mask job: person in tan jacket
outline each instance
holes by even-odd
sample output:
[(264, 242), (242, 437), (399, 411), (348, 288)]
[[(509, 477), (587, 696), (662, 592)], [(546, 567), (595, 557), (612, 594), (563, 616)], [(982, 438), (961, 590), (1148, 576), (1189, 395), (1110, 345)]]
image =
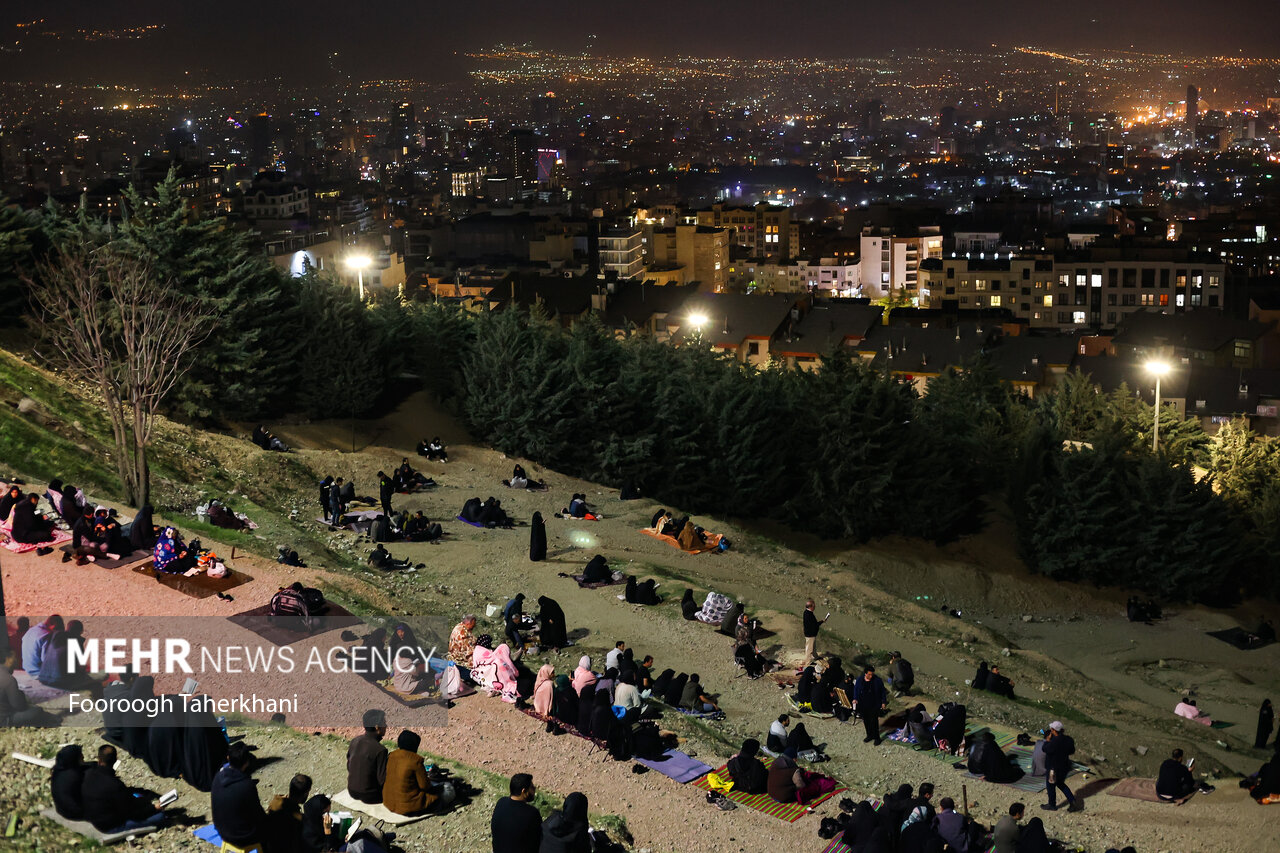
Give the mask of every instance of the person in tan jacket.
[(386, 777), (383, 789), (383, 805), (392, 812), (404, 815), (415, 815), (427, 810), (436, 802), (437, 796), (431, 793), (424, 764), (424, 758), (417, 751), (421, 741), (420, 736), (409, 730), (403, 730), (397, 740), (398, 749), (390, 753), (387, 760)]

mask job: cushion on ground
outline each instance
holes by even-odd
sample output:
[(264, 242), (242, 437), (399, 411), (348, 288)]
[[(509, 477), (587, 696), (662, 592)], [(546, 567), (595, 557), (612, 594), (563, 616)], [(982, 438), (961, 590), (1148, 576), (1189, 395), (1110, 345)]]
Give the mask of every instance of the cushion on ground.
[(350, 810), (355, 811), (396, 826), (411, 824), (426, 819), (429, 815), (405, 816), (394, 813), (381, 804), (374, 805), (363, 803), (350, 796), (345, 790), (333, 795), (329, 798), (335, 806), (341, 806)]
[(76, 833), (103, 845), (115, 844), (126, 840), (131, 836), (135, 837), (149, 834), (155, 831), (156, 827), (148, 827), (117, 833), (103, 833), (96, 829), (93, 825), (86, 821), (77, 821), (69, 820), (60, 815), (52, 808), (41, 809), (40, 815)]

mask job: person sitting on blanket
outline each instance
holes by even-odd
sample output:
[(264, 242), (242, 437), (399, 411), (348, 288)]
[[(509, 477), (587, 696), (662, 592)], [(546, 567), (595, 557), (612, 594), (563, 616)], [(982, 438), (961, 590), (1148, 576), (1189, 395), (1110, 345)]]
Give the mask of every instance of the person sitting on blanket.
[(397, 692), (407, 695), (423, 693), (436, 684), (434, 674), (427, 672), (425, 659), (409, 648), (405, 647), (400, 649), (394, 664), (395, 673), (392, 680), (392, 686)]
[(417, 752), (421, 742), (421, 736), (406, 728), (398, 736), (397, 749), (391, 752), (387, 759), (385, 778), (382, 793), (382, 802), (390, 812), (407, 816), (418, 815), (428, 811), (440, 798), (429, 783), (423, 756)]
[(979, 758), (976, 762), (971, 751), (968, 762), (970, 772), (984, 777), (987, 781), (1006, 784), (1016, 782), (1025, 775), (1024, 771), (1004, 753), (997, 743), (993, 733), (989, 731), (983, 733), (983, 746)]
[(521, 465), (518, 464), (514, 466), (512, 477), (508, 480), (504, 480), (503, 484), (511, 488), (541, 490), (546, 488), (545, 482), (531, 479)]
[(250, 775), (254, 757), (247, 744), (241, 741), (228, 746), (226, 764), (222, 766), (212, 781), (210, 797), (213, 825), (226, 845), (247, 848), (259, 842), (266, 817), (260, 802), (256, 782)]
[(562, 674), (555, 677), (553, 684), (552, 716), (567, 726), (573, 727), (577, 725), (579, 714), (579, 698), (568, 675)]
[(415, 470), (410, 464), (407, 458), (402, 458), (402, 463), (392, 474), (397, 491), (408, 492), (418, 488), (428, 488), (436, 485), (434, 480)]
[(84, 810), (81, 790), (86, 767), (81, 746), (77, 744), (69, 744), (61, 748), (55, 757), (55, 761), (51, 774), (51, 792), (55, 811), (61, 816), (69, 820), (78, 821), (84, 819)]
[(707, 713), (716, 712), (720, 710), (712, 698), (708, 696), (701, 683), (699, 674), (693, 672), (689, 678), (682, 692), (680, 707), (700, 713)]
[(686, 588), (681, 599), (681, 607), (682, 617), (687, 621), (695, 621), (699, 608), (694, 598), (693, 590), (690, 588)]
[(60, 614), (52, 614), (43, 622), (29, 629), (23, 637), (21, 649), (22, 669), (34, 678), (37, 674), (41, 667), (48, 644), (57, 633), (65, 631), (65, 623)]
[(117, 751), (112, 745), (103, 745), (98, 750), (97, 763), (85, 769), (81, 792), (84, 818), (101, 832), (111, 834), (162, 825), (166, 818), (165, 812), (148, 797), (135, 797), (129, 788), (116, 775), (114, 768), (117, 761)]
[(494, 497), (490, 496), (481, 507), (477, 520), (482, 525), (487, 528), (502, 528), (509, 529), (513, 526), (514, 522), (501, 506), (501, 502)]
[(211, 499), (208, 508), (208, 518), (210, 523), (221, 528), (233, 530), (247, 530), (249, 525), (246, 520), (242, 519), (217, 499)]
[(369, 566), (385, 571), (409, 569), (411, 565), (407, 559), (396, 560), (387, 550), (380, 541), (369, 555), (368, 562)]
[(187, 547), (182, 541), (178, 530), (174, 527), (165, 527), (161, 534), (154, 550), (153, 562), (155, 571), (173, 574), (183, 574), (196, 566), (198, 557), (195, 549)]
[(590, 687), (593, 692), (598, 679), (596, 675), (591, 668), (591, 657), (583, 655), (580, 659), (577, 667), (574, 672), (572, 682), (575, 690), (580, 696), (586, 688)]
[(260, 839), (266, 850), (299, 851), (304, 849), (302, 839), (302, 808), (308, 798), (313, 785), (313, 779), (305, 774), (298, 773), (291, 779), (287, 793), (274, 795), (269, 802), (262, 824)]
[(670, 517), (670, 513), (664, 508), (659, 508), (651, 518), (650, 527), (654, 533), (661, 533), (661, 526), (665, 520)]
[(41, 684), (59, 689), (70, 690), (100, 686), (90, 674), (73, 665), (70, 647), (72, 641), (83, 643), (83, 625), (78, 619), (67, 624), (67, 629), (53, 634), (45, 647), (40, 669), (33, 674)]
[[(54, 537), (54, 521), (36, 509), (40, 497), (33, 492), (25, 496), (13, 506), (11, 517), (12, 521), (10, 535), (13, 541), (24, 544), (39, 544), (51, 541)], [(50, 552), (50, 548), (38, 549), (42, 555)]]
[(117, 559), (119, 555), (112, 553), (106, 540), (99, 540), (100, 531), (96, 528), (93, 509), (85, 508), (72, 524), (72, 551), (63, 554), (62, 562), (69, 562), (74, 554), (78, 565), (84, 565), (99, 558)]
[(767, 772), (766, 790), (772, 800), (779, 803), (804, 805), (834, 790), (836, 786), (835, 781), (820, 774), (800, 769), (792, 758), (786, 755), (779, 755)]
[(68, 483), (62, 489), (62, 499), (60, 503), (60, 513), (69, 526), (74, 524), (88, 506), (87, 498), (82, 490), (72, 484)]
[[(364, 636), (358, 654), (353, 647), (353, 670), (367, 681), (380, 681), (391, 677), (392, 673), (386, 659), (386, 629), (379, 627)], [(466, 665), (470, 667), (470, 660)]]
[(352, 740), (347, 751), (347, 791), (357, 801), (369, 804), (379, 804), (382, 800), (382, 790), (386, 780), (387, 751), (381, 742), (387, 731), (385, 713), (379, 709), (370, 709), (364, 713), (362, 722), (365, 732)]
[(1260, 767), (1258, 771), (1240, 781), (1240, 786), (1247, 789), (1253, 799), (1261, 804), (1271, 804), (1280, 802), (1280, 747), (1278, 747), (1271, 758)]
[(733, 790), (750, 795), (765, 794), (768, 788), (768, 770), (758, 757), (760, 745), (756, 739), (748, 738), (743, 743), (739, 752), (728, 761), (726, 770), (733, 783)]
[(999, 665), (993, 663), (990, 668), (986, 684), (986, 689), (990, 692), (1011, 699), (1016, 698), (1014, 694), (1014, 683), (1008, 678), (1000, 673)]
[(817, 750), (803, 723), (799, 723), (792, 729), (789, 715), (784, 713), (779, 716), (770, 726), (766, 739), (766, 746), (772, 752), (794, 758), (801, 752)]
[(1195, 699), (1185, 696), (1175, 708), (1175, 714), (1206, 726), (1211, 726), (1213, 722), (1211, 716), (1199, 709)]
[(8, 524), (13, 509), (22, 498), (23, 494), (19, 485), (10, 485), (6, 493), (0, 497), (0, 522)]
[(0, 726), (51, 727), (59, 725), (59, 718), (39, 707), (30, 705), (25, 694), (21, 689), (13, 675), (14, 670), (18, 668), (18, 649), (11, 647), (9, 652), (0, 662)]
[(956, 755), (961, 746), (966, 728), (967, 714), (966, 706), (950, 702), (946, 702), (939, 706), (937, 717), (932, 729), (933, 738), (938, 748)]
[(628, 603), (644, 605), (656, 605), (661, 603), (662, 599), (656, 592), (656, 582), (653, 578), (638, 584), (634, 575), (628, 575), (624, 596), (624, 600)]
[(682, 549), (688, 551), (692, 551), (701, 550), (706, 547), (706, 538), (705, 531), (701, 528), (695, 525), (690, 521), (686, 520), (683, 528), (678, 535), (677, 539)]
[(810, 699), (814, 712), (828, 714), (833, 713), (834, 697), (834, 689), (842, 685), (846, 678), (841, 659), (837, 657), (832, 657), (814, 689)]
[(1216, 788), (1206, 783), (1197, 784), (1190, 770), (1184, 762), (1184, 754), (1182, 749), (1173, 749), (1170, 758), (1165, 760), (1160, 767), (1155, 788), (1157, 796), (1164, 801), (1177, 801), (1196, 792), (1210, 793)]
[(599, 517), (589, 509), (586, 500), (586, 494), (574, 494), (567, 508), (561, 510), (561, 516), (587, 520), (595, 520)]
[[(357, 501), (356, 489), (353, 479), (345, 481), (341, 478), (338, 478), (334, 486), (338, 489), (339, 499), (344, 507), (352, 503)], [(372, 504), (375, 502), (370, 498), (360, 498), (361, 502)]]
[(477, 624), (477, 617), (473, 614), (466, 614), (452, 630), (449, 639), (448, 651), (449, 657), (463, 670), (471, 668), (476, 642), (473, 632)]
[(539, 643), (542, 648), (548, 648), (558, 650), (571, 644), (567, 637), (566, 617), (563, 610), (556, 600), (546, 596), (540, 596), (538, 600), (539, 610)]
[(144, 504), (128, 527), (128, 540), (133, 551), (147, 551), (153, 549), (159, 536), (160, 530), (154, 523), (153, 510), (151, 504)]
[(581, 582), (585, 584), (606, 583), (611, 582), (613, 575), (608, 566), (606, 559), (602, 555), (596, 554), (585, 566)]
[(431, 522), (424, 514), (422, 510), (418, 510), (414, 515), (407, 520), (404, 526), (404, 533), (406, 540), (414, 542), (434, 542), (440, 540), (443, 535), (443, 530), (441, 524)]
[(508, 601), (503, 609), (503, 618), (505, 635), (510, 641), (513, 652), (518, 656), (523, 652), (525, 641), (522, 632), (524, 628), (523, 619), (523, 604), (525, 597), (523, 593), (519, 593)]
[(597, 692), (603, 692), (607, 693), (611, 703), (618, 680), (618, 671), (616, 667), (606, 667), (604, 671), (597, 681), (596, 688)]
[(554, 680), (555, 674), (553, 665), (545, 664), (538, 671), (532, 694), (532, 705), (535, 712), (540, 715), (545, 717), (550, 715), (554, 696)]
[(94, 518), (95, 538), (99, 541), (104, 541), (111, 552), (123, 555), (132, 554), (132, 544), (116, 516), (115, 511), (104, 506), (97, 506), (94, 511)]
[(598, 684), (592, 699), (593, 705), (590, 716), (590, 736), (597, 740), (607, 740), (610, 733), (617, 719), (613, 711), (609, 688), (599, 688)]
[(797, 688), (792, 697), (797, 704), (811, 704), (814, 691), (817, 684), (817, 679), (815, 667), (811, 665), (805, 667), (800, 676), (797, 683)]
[(613, 694), (613, 705), (624, 709), (623, 721), (629, 723), (633, 722), (640, 717), (643, 710), (643, 703), (636, 685), (635, 674), (629, 673), (620, 677)]

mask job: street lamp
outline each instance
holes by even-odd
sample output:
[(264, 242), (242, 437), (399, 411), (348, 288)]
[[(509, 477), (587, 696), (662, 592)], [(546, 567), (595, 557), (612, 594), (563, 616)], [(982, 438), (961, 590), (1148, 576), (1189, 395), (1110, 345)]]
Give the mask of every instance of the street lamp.
[(345, 262), (348, 267), (356, 269), (358, 276), (358, 290), (361, 301), (365, 300), (364, 299), (363, 270), (372, 264), (372, 260), (369, 256), (363, 255), (357, 255), (346, 258)]
[(1148, 361), (1144, 368), (1155, 377), (1155, 399), (1152, 449), (1154, 453), (1158, 451), (1159, 433), (1159, 422), (1161, 399), (1161, 378), (1169, 373), (1171, 367), (1168, 363), (1160, 361)]

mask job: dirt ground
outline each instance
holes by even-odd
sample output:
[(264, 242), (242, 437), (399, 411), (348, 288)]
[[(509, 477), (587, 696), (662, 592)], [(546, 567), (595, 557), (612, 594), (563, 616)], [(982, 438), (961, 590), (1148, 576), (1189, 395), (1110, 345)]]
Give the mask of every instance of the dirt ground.
[[(971, 780), (967, 790), (973, 816), (989, 825), (1015, 800), (1027, 802), (1053, 835), (1091, 852), (1132, 844), (1140, 851), (1221, 851), (1274, 849), (1280, 841), (1275, 819), (1234, 784), (1240, 773), (1256, 770), (1265, 755), (1251, 748), (1258, 704), (1280, 686), (1280, 645), (1246, 653), (1206, 635), (1205, 631), (1257, 622), (1259, 609), (1177, 608), (1156, 625), (1132, 625), (1123, 616), (1125, 593), (1051, 583), (1026, 573), (998, 519), (984, 532), (943, 548), (895, 539), (860, 547), (814, 540), (777, 529), (703, 518), (704, 527), (727, 534), (735, 545), (727, 554), (686, 555), (639, 533), (658, 505), (646, 499), (621, 503), (615, 492), (524, 463), (532, 475), (549, 481), (549, 493), (505, 490), (513, 460), (467, 443), (461, 427), (416, 396), (387, 418), (357, 425), (357, 453), (351, 454), (348, 422), (275, 427), (317, 473), (354, 477), (360, 494), (376, 493), (375, 474), (406, 457), (440, 483), (436, 490), (395, 499), (442, 522), (449, 536), (442, 545), (393, 544), (390, 551), (426, 566), (410, 576), (288, 568), (251, 558), (232, 561), (256, 580), (233, 591), (235, 602), (190, 598), (132, 573), (66, 566), (52, 557), (2, 554), (8, 616), (58, 613), (85, 621), (88, 636), (120, 615), (172, 616), (197, 645), (239, 637), (224, 617), (265, 603), (278, 586), (296, 579), (318, 584), (337, 599), (407, 621), (420, 631), (453, 624), (462, 612), (479, 612), (482, 632), (501, 635), (500, 623), (483, 614), (517, 592), (559, 600), (578, 646), (529, 660), (568, 673), (583, 653), (599, 662), (617, 639), (656, 659), (656, 670), (699, 671), (729, 718), (706, 726), (667, 720), (687, 750), (716, 767), (745, 736), (760, 737), (788, 702), (773, 681), (737, 678), (728, 638), (679, 617), (678, 599), (688, 585), (700, 599), (712, 589), (740, 598), (774, 635), (761, 644), (770, 656), (793, 663), (801, 646), (799, 613), (807, 595), (817, 599), (819, 615), (832, 611), (818, 648), (846, 659), (868, 653), (883, 665), (894, 648), (913, 661), (926, 704), (953, 699), (968, 704), (970, 719), (1008, 731), (1035, 732), (1062, 718), (1078, 744), (1077, 760), (1092, 767), (1080, 784), (1129, 775), (1150, 775), (1174, 745), (1197, 757), (1196, 771), (1213, 773), (1219, 789), (1176, 808), (1094, 793), (1081, 814), (1038, 812), (1039, 796)], [(469, 696), (450, 710), (447, 727), (422, 727), (423, 750), (501, 775), (527, 770), (546, 791), (587, 793), (592, 812), (625, 818), (638, 850), (686, 851), (693, 836), (703, 851), (822, 850), (818, 818), (837, 812), (833, 801), (792, 825), (744, 808), (724, 813), (705, 803), (702, 792), (591, 754), (584, 740), (546, 735), (538, 723), (496, 699)], [(861, 727), (829, 720), (804, 721), (833, 759), (822, 767), (860, 795), (878, 796), (902, 783), (935, 782), (940, 796), (961, 797), (959, 774), (933, 758), (892, 746), (863, 744)], [(280, 790), (293, 772), (309, 772), (323, 791), (342, 787), (342, 746), (332, 740), (252, 731), (261, 753), (285, 757), (260, 772), (261, 790)], [(406, 828), (400, 837), (407, 850), (473, 850), (486, 846), (490, 797), (463, 811)], [(548, 523), (549, 560), (528, 561), (528, 528), (485, 532), (452, 520), (466, 498), (493, 495), (522, 522), (540, 510)], [(587, 591), (557, 573), (577, 572), (595, 552), (642, 579), (657, 578), (666, 602), (653, 608), (618, 601), (621, 586)], [(365, 707), (387, 703), (359, 678), (348, 676), (323, 699), (334, 720), (356, 720)], [(965, 685), (982, 659), (996, 661), (1016, 683), (1018, 702), (973, 692)], [(86, 730), (0, 733), (4, 751), (50, 748), (71, 736), (93, 744)], [(0, 785), (0, 807), (46, 785), (44, 771), (23, 764)], [(1173, 705), (1190, 689), (1212, 716), (1236, 725), (1210, 730), (1173, 716)], [(553, 518), (573, 492), (584, 492), (605, 518), (592, 523)], [(412, 454), (416, 440), (438, 434), (450, 442), (450, 463), (432, 464)], [(181, 829), (161, 832), (156, 849), (199, 849)], [(300, 495), (302, 525), (320, 511), (315, 497)], [(260, 453), (248, 443), (225, 439), (239, 453)], [(208, 800), (187, 788), (193, 811)]]

